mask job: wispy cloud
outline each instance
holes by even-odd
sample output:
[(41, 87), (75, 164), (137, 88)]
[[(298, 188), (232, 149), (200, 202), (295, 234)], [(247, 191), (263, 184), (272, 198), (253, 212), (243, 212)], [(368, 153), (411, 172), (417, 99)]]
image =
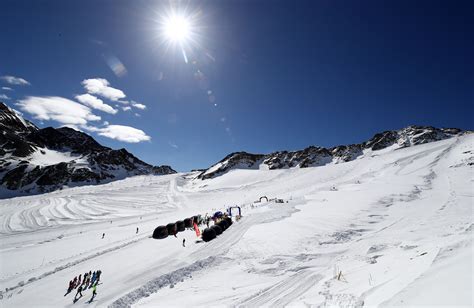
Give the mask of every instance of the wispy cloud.
[(14, 85), (31, 85), (29, 84), (31, 83), (24, 79), (23, 78), (6, 75), (4, 76), (0, 76), (0, 79), (4, 81), (9, 84)]
[(8, 96), (4, 94), (0, 94), (0, 99), (10, 100), (10, 96), (9, 98)]
[(137, 129), (133, 127), (121, 125), (109, 125), (104, 128), (99, 128), (97, 132), (101, 136), (113, 139), (124, 142), (132, 143), (136, 143), (144, 141), (148, 141), (151, 140), (151, 137), (147, 135), (143, 130)]
[(13, 91), (13, 89), (9, 87), (3, 86), (2, 89), (3, 90), (9, 91)]
[(179, 145), (177, 145), (174, 143), (170, 141), (169, 144), (170, 146), (176, 149), (180, 148), (177, 146)]
[(104, 103), (103, 102), (102, 100), (92, 95), (88, 94), (83, 94), (81, 95), (76, 95), (75, 98), (80, 102), (94, 109), (100, 110), (107, 113), (112, 114), (116, 114), (119, 110), (115, 109), (109, 105)]
[(129, 106), (125, 106), (121, 108), (124, 110), (122, 111), (130, 111), (132, 108)]
[(36, 119), (41, 120), (53, 120), (62, 124), (73, 125), (86, 125), (90, 121), (97, 121), (102, 118), (92, 113), (91, 109), (88, 107), (68, 99), (62, 97), (52, 96), (45, 97), (29, 96), (22, 100), (21, 100), (16, 104), (21, 110), (30, 114)]
[(100, 78), (94, 78), (92, 79), (86, 79), (82, 81), (82, 84), (88, 93), (98, 95), (104, 97), (113, 101), (118, 101), (118, 100), (126, 97), (125, 93), (121, 90), (109, 86), (110, 84), (106, 79)]
[(131, 102), (133, 107), (143, 110), (147, 108), (146, 105), (133, 101)]

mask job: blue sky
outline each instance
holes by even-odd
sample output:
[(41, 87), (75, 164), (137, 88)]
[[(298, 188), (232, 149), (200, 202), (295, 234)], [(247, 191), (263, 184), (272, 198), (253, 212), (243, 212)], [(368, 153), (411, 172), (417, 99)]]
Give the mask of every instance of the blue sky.
[[(144, 161), (154, 164), (168, 164), (180, 171), (207, 167), (234, 151), (265, 153), (277, 150), (296, 150), (312, 145), (331, 146), (364, 141), (377, 132), (405, 127), (412, 124), (473, 129), (474, 42), (473, 38), (472, 1), (197, 1), (190, 2), (146, 1), (7, 1), (0, 2), (0, 77), (0, 95), (7, 104), (19, 110), (40, 127), (68, 125), (77, 127), (89, 133), (101, 143), (112, 148), (126, 148)], [(185, 44), (187, 63), (179, 47), (170, 45), (163, 36), (163, 20), (172, 7), (192, 20), (193, 39)]]

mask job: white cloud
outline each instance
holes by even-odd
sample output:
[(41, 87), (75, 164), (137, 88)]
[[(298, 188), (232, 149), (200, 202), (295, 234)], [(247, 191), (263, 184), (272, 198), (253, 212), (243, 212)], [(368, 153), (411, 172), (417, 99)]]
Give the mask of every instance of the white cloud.
[(0, 79), (4, 80), (6, 83), (14, 85), (30, 85), (30, 82), (22, 78), (12, 76), (4, 75), (6, 76), (1, 76)]
[(61, 127), (66, 127), (71, 128), (77, 131), (83, 132), (85, 131), (78, 126), (73, 124), (65, 124), (60, 126)]
[(144, 141), (148, 141), (152, 139), (144, 131), (129, 126), (117, 125), (108, 125), (107, 127), (98, 129), (98, 135), (121, 141), (131, 143), (136, 143)]
[(139, 109), (143, 110), (147, 108), (146, 105), (133, 101), (132, 102), (132, 106)]
[(119, 110), (115, 109), (109, 105), (104, 103), (103, 102), (102, 100), (92, 95), (88, 94), (83, 94), (81, 95), (76, 95), (75, 98), (80, 102), (94, 109), (100, 110), (107, 113), (112, 114), (116, 114)]
[(173, 142), (170, 141), (169, 144), (170, 146), (176, 149), (178, 149), (178, 145), (177, 145)]
[(106, 126), (110, 124), (109, 123), (108, 121), (104, 121), (103, 124), (104, 125)]
[(133, 114), (137, 117), (141, 117), (141, 115), (137, 113)]
[(116, 102), (120, 102), (119, 103), (127, 105), (131, 103), (130, 102), (126, 100), (119, 100)]
[(13, 89), (9, 87), (4, 87), (6, 86), (2, 87), (2, 90), (11, 91), (13, 91)]
[(63, 124), (72, 125), (86, 125), (88, 121), (99, 121), (101, 118), (92, 113), (90, 108), (66, 98), (54, 96), (44, 97), (29, 96), (22, 100), (21, 100), (16, 104), (21, 110), (30, 114), (36, 119), (41, 120), (53, 120)]
[(124, 106), (126, 107), (122, 107), (123, 111), (130, 111), (131, 109), (131, 107), (129, 106)]
[(109, 86), (109, 82), (105, 79), (101, 78), (96, 78), (92, 79), (86, 79), (82, 81), (82, 84), (88, 93), (98, 95), (104, 97), (113, 101), (118, 101), (118, 100), (126, 97), (123, 91)]
[(11, 98), (9, 97), (8, 96), (4, 94), (0, 94), (0, 99), (10, 100), (9, 99)]

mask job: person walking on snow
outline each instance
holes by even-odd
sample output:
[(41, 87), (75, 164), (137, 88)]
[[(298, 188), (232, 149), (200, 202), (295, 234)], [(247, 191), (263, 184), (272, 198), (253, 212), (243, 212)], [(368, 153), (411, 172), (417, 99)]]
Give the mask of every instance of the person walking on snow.
[(185, 239), (183, 237), (183, 241), (182, 244), (184, 248), (185, 246)]
[(103, 271), (99, 270), (98, 269), (97, 274), (96, 280), (97, 280), (96, 284), (98, 284), (100, 280), (100, 277), (102, 272)]
[(137, 235), (139, 232), (139, 228), (137, 226), (136, 233)]
[(77, 292), (75, 296), (75, 300), (76, 299), (78, 294), (80, 294), (80, 297), (84, 296), (82, 294), (83, 287), (81, 286), (83, 285), (80, 285)]
[(97, 284), (94, 284), (92, 288), (92, 297), (90, 301), (92, 302), (95, 297), (97, 294), (96, 287), (97, 289)]
[(74, 287), (74, 283), (73, 280), (70, 280), (69, 285), (67, 290), (67, 294), (66, 292), (65, 296), (71, 292)]
[(102, 238), (103, 240), (105, 236), (105, 233), (103, 233)]
[(94, 284), (95, 281), (97, 277), (97, 273), (95, 270), (92, 275), (91, 284), (91, 285)]

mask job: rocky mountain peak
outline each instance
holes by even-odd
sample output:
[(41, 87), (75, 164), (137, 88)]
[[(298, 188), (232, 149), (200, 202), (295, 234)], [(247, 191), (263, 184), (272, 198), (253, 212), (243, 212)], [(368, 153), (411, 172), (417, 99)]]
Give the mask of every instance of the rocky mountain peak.
[(216, 164), (201, 172), (197, 177), (201, 179), (209, 179), (226, 173), (234, 169), (272, 169), (301, 168), (321, 166), (330, 163), (342, 163), (351, 161), (364, 154), (364, 151), (378, 151), (392, 146), (395, 148), (402, 148), (450, 138), (462, 133), (461, 129), (453, 128), (437, 128), (430, 126), (417, 126), (413, 125), (399, 130), (387, 131), (375, 134), (372, 138), (367, 141), (358, 144), (344, 145), (328, 148), (314, 146), (310, 146), (302, 150), (294, 151), (280, 151), (264, 155), (260, 154), (254, 154), (243, 152), (238, 152), (230, 154)]
[(47, 192), (65, 187), (108, 182), (135, 175), (153, 174), (158, 175), (176, 173), (170, 166), (152, 166), (142, 161), (124, 149), (115, 150), (101, 145), (93, 138), (85, 133), (66, 127), (58, 128), (48, 127), (40, 129), (3, 103), (0, 103), (0, 153), (0, 197), (22, 194)]

